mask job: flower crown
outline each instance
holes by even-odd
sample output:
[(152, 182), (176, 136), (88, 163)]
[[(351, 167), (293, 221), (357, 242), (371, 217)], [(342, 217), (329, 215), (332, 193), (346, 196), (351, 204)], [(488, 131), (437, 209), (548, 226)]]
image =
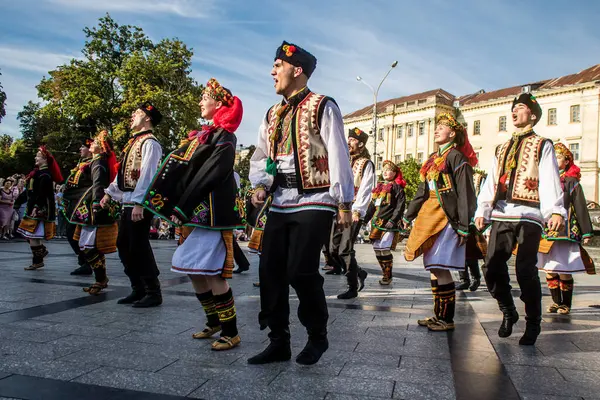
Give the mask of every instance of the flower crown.
[(456, 132), (457, 131), (463, 131), (464, 129), (463, 125), (458, 122), (455, 118), (455, 117), (448, 113), (442, 113), (437, 116), (436, 121), (436, 125), (440, 124), (445, 125), (449, 127)]
[(215, 78), (211, 78), (206, 85), (205, 93), (216, 101), (222, 102), (225, 106), (231, 106), (233, 103), (233, 97)]
[(554, 145), (555, 153), (558, 154), (562, 155), (565, 159), (569, 160), (573, 160), (573, 153), (562, 143), (557, 143)]
[[(96, 137), (94, 140), (98, 146), (99, 145), (102, 149), (103, 153), (107, 153), (112, 150), (112, 149), (109, 136), (107, 130), (102, 130)], [(148, 106), (151, 107), (153, 106)]]

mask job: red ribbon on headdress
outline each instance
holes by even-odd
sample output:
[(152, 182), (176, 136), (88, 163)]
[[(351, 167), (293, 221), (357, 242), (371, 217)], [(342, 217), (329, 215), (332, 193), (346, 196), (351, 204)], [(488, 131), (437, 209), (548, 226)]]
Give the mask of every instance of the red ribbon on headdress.
[(475, 167), (478, 163), (478, 159), (476, 154), (469, 140), (468, 135), (465, 129), (463, 129), (464, 137), (464, 143), (462, 146), (457, 148), (467, 159), (469, 163), (472, 167)]
[(398, 168), (395, 180), (395, 182), (403, 188), (405, 188), (407, 184), (407, 182), (403, 179), (403, 175), (401, 170), (402, 169)]
[(116, 157), (115, 153), (111, 148), (111, 150), (107, 152), (107, 161), (109, 172), (109, 182), (113, 182), (118, 172), (119, 168), (119, 164)]
[[(64, 180), (61, 173), (60, 168), (56, 160), (53, 156), (47, 149), (45, 145), (39, 147), (39, 150), (46, 159), (47, 161), (48, 169), (54, 182), (56, 183), (60, 183)], [(35, 172), (39, 169), (37, 167), (28, 174), (27, 179), (31, 178)]]
[(567, 177), (572, 177), (578, 180), (578, 182), (581, 178), (581, 172), (580, 168), (576, 165), (575, 165), (573, 161), (569, 160), (569, 163), (567, 167), (564, 172), (564, 176)]
[(235, 132), (241, 123), (243, 115), (243, 108), (241, 100), (237, 96), (233, 96), (233, 101), (231, 106), (226, 106), (224, 105), (218, 109), (215, 113), (213, 117), (213, 121), (215, 126), (220, 127), (228, 131), (228, 132), (235, 133)]

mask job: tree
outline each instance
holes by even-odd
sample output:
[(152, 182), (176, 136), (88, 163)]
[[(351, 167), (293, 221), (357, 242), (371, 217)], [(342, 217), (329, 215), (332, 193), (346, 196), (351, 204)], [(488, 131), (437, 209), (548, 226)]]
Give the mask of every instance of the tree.
[(240, 175), (241, 185), (242, 189), (250, 187), (249, 176), (250, 160), (255, 151), (256, 147), (255, 145), (251, 145), (246, 149), (248, 152), (244, 158), (239, 161), (235, 168), (236, 172)]
[[(4, 93), (3, 88), (1, 82), (0, 83), (0, 123), (6, 114), (6, 101), (7, 97), (5, 91)], [(2, 75), (0, 71), (0, 76)]]
[(405, 188), (406, 199), (407, 203), (412, 200), (417, 190), (418, 185), (421, 183), (420, 172), (421, 165), (413, 159), (409, 159), (400, 163), (399, 165), (402, 171), (404, 180), (408, 183)]
[(50, 148), (56, 150), (68, 148), (79, 141), (79, 137), (86, 135), (91, 136), (101, 129), (105, 129), (112, 133), (118, 148), (125, 143), (130, 134), (129, 123), (130, 114), (140, 102), (151, 101), (163, 113), (163, 122), (157, 127), (155, 134), (167, 152), (174, 147), (185, 133), (197, 127), (200, 114), (198, 103), (203, 88), (190, 77), (193, 52), (180, 40), (165, 39), (155, 44), (146, 36), (141, 28), (129, 25), (120, 25), (107, 14), (99, 20), (98, 26), (83, 29), (86, 38), (81, 59), (74, 59), (50, 72), (37, 86), (38, 96), (48, 102), (34, 113), (36, 118), (43, 118), (50, 126), (43, 135), (43, 141), (47, 142)]

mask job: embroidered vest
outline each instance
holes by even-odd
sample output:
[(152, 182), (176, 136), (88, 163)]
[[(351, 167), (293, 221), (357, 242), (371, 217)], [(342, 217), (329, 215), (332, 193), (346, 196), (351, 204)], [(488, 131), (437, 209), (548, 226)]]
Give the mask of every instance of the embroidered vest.
[(118, 181), (119, 189), (123, 191), (134, 191), (141, 173), (142, 157), (142, 147), (146, 140), (157, 140), (155, 136), (150, 132), (141, 135), (135, 138), (131, 145), (127, 150), (121, 162)]
[(365, 157), (363, 158), (358, 158), (352, 162), (352, 168), (354, 180), (354, 200), (356, 200), (356, 196), (359, 190), (363, 178), (364, 170), (370, 159)]
[[(539, 186), (539, 164), (543, 145), (547, 139), (534, 134), (523, 139), (517, 155), (516, 166), (512, 173), (511, 182), (506, 182), (507, 188), (506, 201), (510, 203), (519, 204), (539, 208), (540, 203)], [(507, 154), (510, 148), (510, 141), (509, 141), (498, 147), (496, 154), (498, 161), (497, 168), (499, 178), (504, 174)], [(495, 188), (497, 192), (499, 182), (496, 182)]]
[[(330, 185), (330, 179), (327, 148), (320, 134), (319, 113), (321, 107), (331, 98), (310, 92), (299, 104), (295, 110), (288, 112), (284, 118), (281, 135), (281, 139), (278, 145), (276, 158), (291, 154), (293, 149), (299, 193), (327, 191)], [(279, 102), (270, 109), (268, 118), (269, 124), (267, 128), (267, 134), (270, 138), (276, 128), (277, 118), (277, 112), (283, 105)], [(274, 156), (269, 154), (270, 158)]]

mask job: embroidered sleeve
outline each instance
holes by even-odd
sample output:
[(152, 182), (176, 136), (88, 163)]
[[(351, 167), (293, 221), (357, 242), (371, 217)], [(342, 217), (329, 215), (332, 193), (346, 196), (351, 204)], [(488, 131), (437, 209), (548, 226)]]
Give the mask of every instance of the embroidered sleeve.
[(398, 185), (397, 189), (396, 198), (396, 206), (390, 219), (397, 227), (402, 217), (404, 212), (406, 200), (405, 193), (404, 189)]
[(266, 190), (270, 189), (274, 180), (274, 176), (268, 173), (267, 172), (268, 146), (269, 146), (267, 130), (268, 123), (267, 121), (268, 111), (267, 114), (263, 120), (259, 128), (256, 150), (251, 157), (250, 162), (249, 180), (253, 188), (262, 188)]
[(578, 224), (581, 229), (582, 237), (588, 237), (593, 236), (593, 228), (588, 209), (587, 208), (585, 197), (583, 190), (579, 182), (575, 182), (575, 184), (571, 192), (571, 200), (576, 216)]
[(327, 147), (329, 166), (330, 185), (329, 194), (339, 203), (349, 203), (353, 201), (354, 197), (354, 183), (352, 169), (350, 163), (350, 157), (341, 113), (334, 101), (328, 100), (325, 105), (323, 115), (321, 121), (321, 129), (320, 133)]
[(423, 204), (427, 199), (429, 195), (429, 187), (427, 181), (422, 181), (419, 185), (416, 193), (414, 197), (410, 202), (408, 206), (407, 211), (403, 219), (405, 223), (410, 223), (415, 219), (419, 212)]
[(147, 190), (159, 166), (162, 156), (162, 146), (155, 140), (149, 139), (144, 142), (142, 148), (142, 161), (140, 175), (136, 185), (136, 187), (132, 194), (131, 202), (141, 205)]
[(374, 173), (374, 167), (373, 163), (369, 161), (364, 167), (363, 174), (360, 186), (356, 195), (355, 200), (352, 207), (353, 213), (358, 213), (359, 217), (362, 218), (365, 216), (371, 200), (371, 193), (374, 187), (375, 174)]
[(540, 210), (544, 219), (547, 220), (554, 214), (560, 215), (564, 218), (568, 217), (564, 205), (564, 200), (563, 191), (560, 180), (559, 172), (554, 150), (552, 143), (548, 141), (544, 145), (539, 165), (539, 186)]

